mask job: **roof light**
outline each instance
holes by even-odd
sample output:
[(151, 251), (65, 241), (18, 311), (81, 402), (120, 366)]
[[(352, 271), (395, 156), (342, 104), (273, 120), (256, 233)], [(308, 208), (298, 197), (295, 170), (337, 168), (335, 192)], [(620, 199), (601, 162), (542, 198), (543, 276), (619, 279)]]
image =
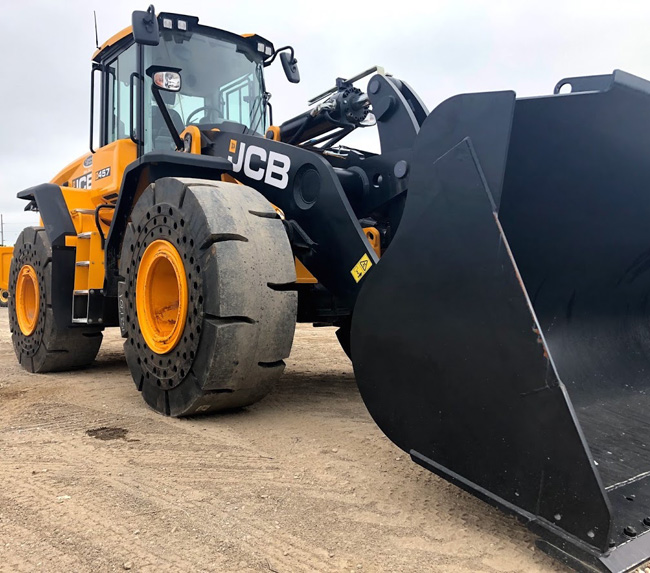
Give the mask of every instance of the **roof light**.
[(181, 30), (186, 31), (187, 29), (187, 21), (183, 20), (178, 20), (177, 23), (178, 29)]
[(264, 43), (258, 42), (257, 46), (257, 50), (262, 53), (266, 52), (265, 51), (265, 45), (263, 44)]
[(164, 18), (163, 21), (163, 27), (167, 29), (172, 29), (173, 25), (173, 24), (172, 20), (168, 18)]
[(268, 56), (270, 56), (273, 54), (273, 50), (271, 46), (266, 46), (265, 50), (265, 54)]

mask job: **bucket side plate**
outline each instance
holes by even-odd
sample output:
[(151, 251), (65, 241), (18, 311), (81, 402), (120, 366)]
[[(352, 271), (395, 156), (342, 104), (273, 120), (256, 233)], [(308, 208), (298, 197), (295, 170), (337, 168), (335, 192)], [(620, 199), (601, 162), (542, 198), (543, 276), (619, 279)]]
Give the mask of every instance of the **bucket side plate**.
[[(609, 543), (610, 507), (564, 386), (560, 383), (496, 214), (500, 191), (499, 174), (504, 174), (514, 103), (514, 93), (460, 95), (442, 104), (427, 118), (415, 143), (408, 197), (403, 219), (391, 247), (368, 276), (355, 307), (352, 328), (352, 359), (361, 394), (373, 418), (390, 439), (421, 463), (485, 499), (534, 522), (551, 536), (567, 537), (572, 545), (605, 552)], [(491, 181), (498, 192), (491, 194)]]

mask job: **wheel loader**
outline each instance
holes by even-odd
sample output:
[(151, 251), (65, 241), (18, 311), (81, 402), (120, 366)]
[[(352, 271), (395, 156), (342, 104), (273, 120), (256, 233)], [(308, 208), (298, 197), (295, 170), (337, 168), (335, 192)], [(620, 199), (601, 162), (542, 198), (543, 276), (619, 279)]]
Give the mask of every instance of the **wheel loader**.
[[(279, 57), (289, 82), (300, 81), (293, 48), (278, 48), (259, 35), (239, 35), (200, 24), (197, 17), (149, 10), (132, 14), (132, 25), (102, 44), (91, 62), (90, 151), (47, 182), (18, 193), (42, 223), (24, 230), (15, 244), (9, 284), (9, 319), (15, 353), (26, 371), (44, 372), (85, 367), (95, 359), (106, 327), (120, 327), (128, 368), (147, 405), (166, 416), (185, 416), (242, 407), (260, 400), (280, 377), (291, 348), (296, 321), (335, 326), (369, 412), (386, 435), (420, 465), (524, 521), (538, 535), (541, 548), (580, 571), (628, 572), (650, 559), (650, 352), (650, 239), (649, 82), (626, 73), (563, 79), (548, 96), (520, 99), (511, 91), (463, 94), (446, 100), (430, 112), (408, 84), (376, 67), (350, 79), (337, 78), (335, 86), (313, 99), (307, 112), (274, 124), (263, 71)], [(341, 143), (351, 131), (376, 126), (382, 151), (373, 154)]]
[(9, 246), (0, 246), (0, 307), (7, 307), (8, 305), (9, 294), (8, 289), (10, 268), (13, 252), (13, 247)]

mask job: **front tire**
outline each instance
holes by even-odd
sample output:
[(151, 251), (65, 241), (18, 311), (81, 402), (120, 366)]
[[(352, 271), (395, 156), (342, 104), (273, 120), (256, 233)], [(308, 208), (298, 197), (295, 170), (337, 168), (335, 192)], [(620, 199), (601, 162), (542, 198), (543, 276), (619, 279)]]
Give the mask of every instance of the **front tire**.
[[(19, 362), (27, 371), (37, 373), (75, 369), (89, 365), (95, 359), (102, 342), (102, 328), (71, 324), (71, 314), (58, 295), (53, 296), (53, 261), (51, 245), (44, 228), (26, 227), (17, 239), (10, 268), (9, 289), (12, 294), (9, 298), (9, 320), (14, 349)], [(69, 292), (70, 301), (73, 295)]]
[(272, 206), (252, 188), (237, 184), (199, 180), (166, 178), (149, 185), (133, 209), (121, 250), (119, 297), (120, 319), (127, 362), (136, 385), (148, 405), (165, 415), (180, 416), (243, 407), (259, 400), (269, 392), (284, 370), (284, 359), (289, 355), (295, 330), (297, 295), (290, 289), (295, 281), (295, 270), (291, 248), (282, 222)]

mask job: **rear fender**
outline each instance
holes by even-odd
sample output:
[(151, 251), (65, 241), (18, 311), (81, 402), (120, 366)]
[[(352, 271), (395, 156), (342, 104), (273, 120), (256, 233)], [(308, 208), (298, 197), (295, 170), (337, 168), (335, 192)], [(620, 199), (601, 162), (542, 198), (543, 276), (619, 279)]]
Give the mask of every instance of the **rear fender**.
[(65, 328), (71, 323), (72, 311), (72, 294), (74, 286), (75, 262), (75, 248), (66, 246), (66, 236), (76, 236), (76, 231), (61, 189), (57, 184), (45, 183), (27, 189), (18, 193), (17, 198), (30, 201), (27, 210), (33, 210), (39, 212), (44, 228), (52, 246), (52, 296), (53, 302), (61, 311), (54, 314), (60, 328)]

